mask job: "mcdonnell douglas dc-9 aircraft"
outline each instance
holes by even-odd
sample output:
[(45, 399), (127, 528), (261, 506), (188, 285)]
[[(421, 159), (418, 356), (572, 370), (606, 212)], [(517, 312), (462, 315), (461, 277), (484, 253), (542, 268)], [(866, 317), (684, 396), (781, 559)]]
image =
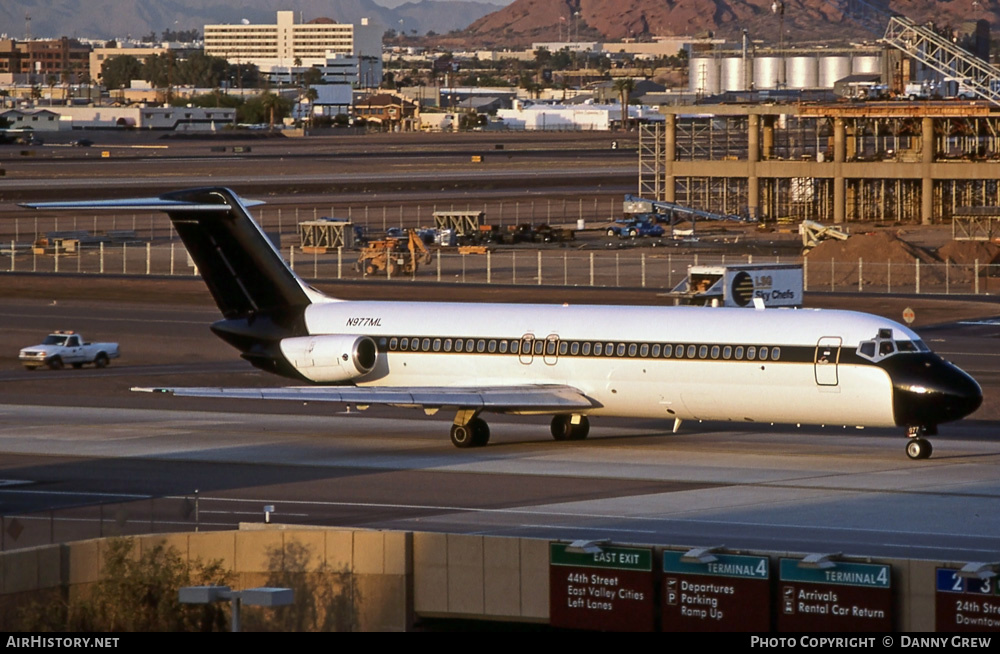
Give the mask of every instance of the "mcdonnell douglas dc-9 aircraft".
[(935, 434), (938, 424), (963, 418), (980, 407), (983, 391), (972, 377), (934, 353), (907, 327), (877, 316), (849, 311), (727, 308), (486, 304), (337, 300), (315, 290), (293, 272), (248, 213), (248, 205), (227, 188), (201, 188), (138, 200), (29, 204), (34, 208), (162, 210), (169, 216), (224, 316), (210, 328), (255, 367), (302, 382), (309, 386), (247, 389), (213, 388), (135, 389), (193, 396), (339, 402), (364, 408), (376, 404), (455, 412), (449, 437), (459, 448), (484, 446), (491, 436), (483, 412), (552, 415), (551, 432), (556, 441), (586, 439), (591, 415), (673, 419), (675, 432), (683, 420), (716, 420), (746, 423), (803, 423), (906, 428), (906, 454), (913, 459), (929, 458), (933, 448), (925, 436)]

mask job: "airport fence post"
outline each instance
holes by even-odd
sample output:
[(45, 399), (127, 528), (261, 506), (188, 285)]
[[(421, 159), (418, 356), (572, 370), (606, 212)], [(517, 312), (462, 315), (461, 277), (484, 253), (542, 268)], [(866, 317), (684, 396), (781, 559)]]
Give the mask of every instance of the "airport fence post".
[(487, 250), (486, 255), (486, 280), (487, 284), (491, 284), (491, 252)]
[(979, 262), (978, 258), (974, 260), (974, 294), (978, 295), (980, 291), (979, 276)]
[(564, 262), (564, 279), (563, 284), (564, 286), (568, 285), (568, 254), (564, 250), (563, 264)]
[(54, 263), (54, 268), (53, 272), (58, 273), (59, 271), (59, 253), (58, 248), (53, 245)]
[(620, 253), (616, 252), (615, 255), (615, 287), (620, 287)]
[(668, 254), (668, 259), (667, 284), (668, 288), (673, 289), (672, 280), (672, 254)]
[(146, 245), (146, 274), (147, 276), (151, 274), (151, 243), (147, 242)]
[(314, 248), (313, 251), (314, 259), (313, 263), (314, 263), (313, 279), (318, 279), (318, 248)]
[(99, 271), (102, 275), (105, 272), (104, 267), (104, 243), (103, 241), (99, 243)]
[(915, 258), (915, 293), (919, 295), (920, 293), (920, 260)]
[(858, 292), (861, 293), (863, 289), (862, 290), (863, 276), (863, 259), (859, 256), (858, 265)]
[(835, 263), (833, 258), (831, 258), (830, 263), (830, 291), (833, 292), (835, 287), (834, 285), (835, 271)]
[(13, 239), (11, 242), (11, 252), (10, 269), (11, 273), (15, 271), (15, 242)]
[(436, 263), (436, 276), (437, 282), (441, 282), (441, 251), (440, 248), (437, 252)]
[(887, 267), (887, 293), (891, 293), (892, 291), (891, 269), (892, 263), (888, 261), (886, 265)]
[(808, 257), (804, 255), (802, 264), (803, 266), (803, 292), (808, 292)]
[(32, 246), (32, 272), (37, 272), (37, 255), (36, 248)]
[(950, 265), (946, 260), (945, 267), (945, 279), (946, 295), (950, 295)]
[(466, 256), (463, 252), (460, 257), (462, 264), (462, 282), (465, 283), (466, 281)]
[(646, 287), (646, 262), (645, 253), (641, 253), (640, 261), (641, 263), (641, 287), (644, 288)]
[(512, 284), (516, 284), (516, 250), (511, 250), (512, 258)]
[(541, 250), (538, 250), (537, 255), (537, 284), (542, 286), (542, 254)]
[(127, 244), (123, 242), (122, 245), (122, 275), (127, 274)]
[(170, 274), (172, 277), (175, 273), (175, 248), (174, 243), (170, 243)]
[(289, 265), (290, 269), (294, 271), (294, 264), (295, 266), (294, 257), (294, 246), (289, 246)]
[(594, 267), (594, 254), (592, 251), (589, 258), (590, 286), (593, 287), (595, 282)]
[(342, 278), (342, 254), (343, 246), (338, 246), (337, 251), (337, 278), (340, 279)]

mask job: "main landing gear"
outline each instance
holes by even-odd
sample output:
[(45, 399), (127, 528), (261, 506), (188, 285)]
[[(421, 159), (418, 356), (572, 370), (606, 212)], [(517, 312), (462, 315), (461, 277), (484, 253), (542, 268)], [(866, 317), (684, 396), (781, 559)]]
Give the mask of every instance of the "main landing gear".
[[(450, 430), (450, 438), (454, 446), (462, 448), (482, 447), (489, 443), (490, 433), (488, 424), (473, 411), (459, 411)], [(587, 417), (582, 415), (555, 415), (551, 424), (551, 432), (554, 439), (558, 441), (571, 440), (582, 440), (586, 438), (589, 432), (589, 421)]]
[(933, 450), (932, 444), (923, 436), (928, 435), (936, 435), (937, 431), (936, 426), (930, 427), (909, 427), (907, 430), (908, 441), (906, 445), (906, 453), (908, 457), (914, 460), (920, 460), (929, 458)]

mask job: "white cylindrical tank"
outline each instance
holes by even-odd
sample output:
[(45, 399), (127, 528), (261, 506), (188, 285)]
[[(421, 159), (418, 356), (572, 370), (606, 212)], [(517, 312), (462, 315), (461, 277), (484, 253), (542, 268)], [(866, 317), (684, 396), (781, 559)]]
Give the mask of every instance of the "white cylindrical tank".
[(784, 58), (775, 56), (755, 57), (753, 64), (753, 78), (756, 89), (774, 89), (783, 81), (784, 71)]
[(735, 56), (733, 57), (726, 57), (721, 60), (721, 89), (724, 91), (742, 91), (747, 90), (748, 81), (747, 72), (749, 65), (749, 58), (745, 61), (742, 56)]
[(818, 87), (823, 88), (832, 89), (835, 82), (851, 74), (851, 62), (850, 57), (843, 55), (824, 55), (819, 58), (819, 68)]
[(852, 74), (873, 73), (882, 73), (881, 57), (873, 55), (865, 55), (863, 56), (855, 56), (852, 61), (851, 70)]
[(800, 89), (809, 89), (816, 88), (818, 79), (818, 62), (815, 56), (800, 55), (786, 58), (786, 75), (785, 79), (787, 88)]
[(689, 88), (691, 92), (708, 95), (720, 93), (720, 82), (719, 61), (713, 57), (699, 57), (690, 59), (689, 66)]

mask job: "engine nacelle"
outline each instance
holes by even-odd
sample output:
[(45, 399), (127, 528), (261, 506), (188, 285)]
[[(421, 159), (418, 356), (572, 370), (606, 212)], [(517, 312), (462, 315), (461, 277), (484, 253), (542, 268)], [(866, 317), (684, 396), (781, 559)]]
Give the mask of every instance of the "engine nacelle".
[(377, 356), (377, 345), (369, 336), (343, 335), (317, 335), (284, 339), (280, 343), (281, 352), (287, 361), (300, 373), (309, 380), (316, 382), (342, 382), (357, 378), (370, 372), (375, 367)]

